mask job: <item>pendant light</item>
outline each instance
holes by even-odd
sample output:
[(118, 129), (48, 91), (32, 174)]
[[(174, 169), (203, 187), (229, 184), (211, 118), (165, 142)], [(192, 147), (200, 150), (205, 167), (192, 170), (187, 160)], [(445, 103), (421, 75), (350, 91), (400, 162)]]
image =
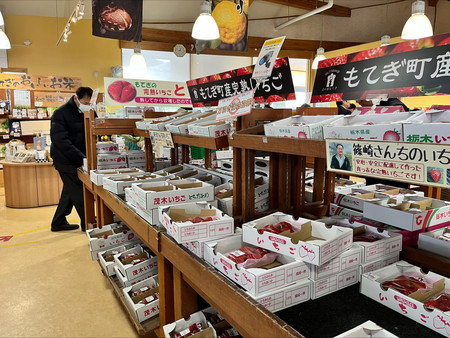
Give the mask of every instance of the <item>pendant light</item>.
[(199, 40), (215, 40), (220, 37), (219, 30), (217, 24), (211, 14), (211, 5), (209, 1), (205, 0), (201, 5), (200, 10), (200, 14), (196, 20), (193, 27), (192, 34), (192, 38)]
[(130, 62), (130, 66), (136, 68), (141, 68), (146, 69), (146, 62), (144, 57), (141, 53), (141, 47), (138, 45), (136, 45), (134, 49), (134, 53), (131, 57)]
[[(324, 54), (325, 50), (321, 47), (323, 32), (323, 14), (321, 14), (322, 20), (321, 35), (319, 47), (317, 50), (315, 59), (313, 60), (311, 68), (314, 69), (318, 69), (318, 63), (321, 61), (326, 59), (325, 55)], [(316, 3), (316, 8), (317, 6), (317, 1)]]
[(4, 21), (2, 13), (0, 11), (0, 49), (11, 49), (11, 45), (9, 39), (5, 33), (3, 29), (4, 29)]
[(416, 0), (412, 5), (412, 14), (405, 24), (402, 31), (401, 38), (405, 40), (413, 40), (428, 37), (433, 35), (433, 29), (431, 23), (428, 18), (425, 14), (425, 2), (421, 0)]

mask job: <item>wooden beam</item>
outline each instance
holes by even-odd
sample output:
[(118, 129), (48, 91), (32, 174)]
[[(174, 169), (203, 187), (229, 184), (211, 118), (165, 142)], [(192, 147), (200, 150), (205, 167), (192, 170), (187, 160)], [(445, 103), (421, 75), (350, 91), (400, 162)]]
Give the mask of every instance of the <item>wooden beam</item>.
[[(264, 1), (281, 5), (307, 10), (314, 10), (316, 7), (316, 0), (264, 0)], [(324, 14), (332, 16), (343, 17), (351, 17), (351, 8), (346, 7), (337, 5), (334, 4), (330, 9), (323, 12)], [(317, 7), (324, 6), (327, 2), (320, 0), (317, 3)]]
[(436, 7), (439, 0), (429, 0), (429, 6)]

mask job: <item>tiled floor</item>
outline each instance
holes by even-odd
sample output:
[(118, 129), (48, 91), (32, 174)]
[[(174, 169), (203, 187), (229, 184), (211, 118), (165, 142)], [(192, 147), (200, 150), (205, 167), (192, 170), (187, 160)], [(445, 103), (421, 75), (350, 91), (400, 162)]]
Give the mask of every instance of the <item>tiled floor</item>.
[[(113, 292), (108, 282), (101, 272), (98, 263), (91, 260), (90, 253), (85, 234), (79, 230), (55, 233), (50, 231), (50, 223), (56, 206), (25, 209), (5, 208), (4, 188), (0, 188), (0, 336), (5, 337), (137, 337), (136, 332)], [(72, 223), (80, 223), (75, 210), (67, 219)], [(9, 239), (2, 236), (14, 236)]]

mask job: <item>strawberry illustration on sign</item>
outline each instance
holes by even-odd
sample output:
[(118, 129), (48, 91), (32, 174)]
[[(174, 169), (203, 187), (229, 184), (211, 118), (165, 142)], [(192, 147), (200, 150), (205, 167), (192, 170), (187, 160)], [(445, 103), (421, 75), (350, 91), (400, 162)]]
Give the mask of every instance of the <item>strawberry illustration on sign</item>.
[(208, 77), (203, 77), (199, 79), (198, 82), (200, 84), (208, 83), (209, 81)]
[(307, 139), (307, 135), (302, 131), (301, 130), (298, 134), (298, 138), (305, 139)]
[(394, 129), (395, 130), (389, 130), (385, 132), (383, 136), (383, 140), (390, 141), (400, 141), (400, 136), (399, 132)]
[(435, 182), (439, 182), (441, 179), (441, 175), (442, 177), (441, 171), (437, 169), (432, 169), (430, 172), (430, 176), (434, 181)]
[(309, 250), (306, 246), (302, 245), (300, 248), (299, 254), (301, 258), (307, 258), (311, 261), (313, 261), (314, 260), (316, 256), (314, 251), (313, 250)]

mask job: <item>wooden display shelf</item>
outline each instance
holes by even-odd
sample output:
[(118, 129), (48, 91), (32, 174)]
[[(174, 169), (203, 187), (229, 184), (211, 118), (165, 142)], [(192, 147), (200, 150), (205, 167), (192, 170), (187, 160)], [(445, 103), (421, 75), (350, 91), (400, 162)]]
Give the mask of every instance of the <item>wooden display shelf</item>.
[(12, 120), (51, 120), (51, 117), (39, 118), (22, 117), (17, 117), (9, 116), (9, 119)]
[(123, 129), (121, 128), (130, 129), (134, 129), (137, 121), (141, 121), (141, 119), (112, 119), (100, 118), (96, 118), (95, 121), (93, 128), (104, 129)]
[(219, 149), (228, 148), (228, 136), (223, 136), (215, 138), (209, 137), (202, 137), (191, 135), (184, 135), (172, 134), (173, 142), (178, 144), (192, 146), (200, 147), (202, 148), (215, 150)]
[(401, 259), (405, 260), (426, 270), (426, 272), (431, 271), (444, 276), (450, 278), (450, 259), (433, 253), (416, 248), (408, 246), (403, 246), (401, 253)]
[(122, 306), (125, 311), (130, 319), (137, 332), (140, 336), (153, 337), (157, 337), (156, 331), (158, 330), (160, 325), (160, 320), (158, 315), (145, 321), (140, 323), (135, 316), (130, 310), (127, 305), (122, 291), (119, 286), (117, 277), (108, 276), (107, 272), (103, 269), (99, 262), (99, 264), (104, 275), (110, 283), (114, 292)]
[(87, 188), (91, 191), (93, 191), (93, 183), (90, 179), (90, 177), (89, 173), (84, 172), (82, 169), (79, 169), (78, 172), (78, 176), (79, 178), (86, 187)]

